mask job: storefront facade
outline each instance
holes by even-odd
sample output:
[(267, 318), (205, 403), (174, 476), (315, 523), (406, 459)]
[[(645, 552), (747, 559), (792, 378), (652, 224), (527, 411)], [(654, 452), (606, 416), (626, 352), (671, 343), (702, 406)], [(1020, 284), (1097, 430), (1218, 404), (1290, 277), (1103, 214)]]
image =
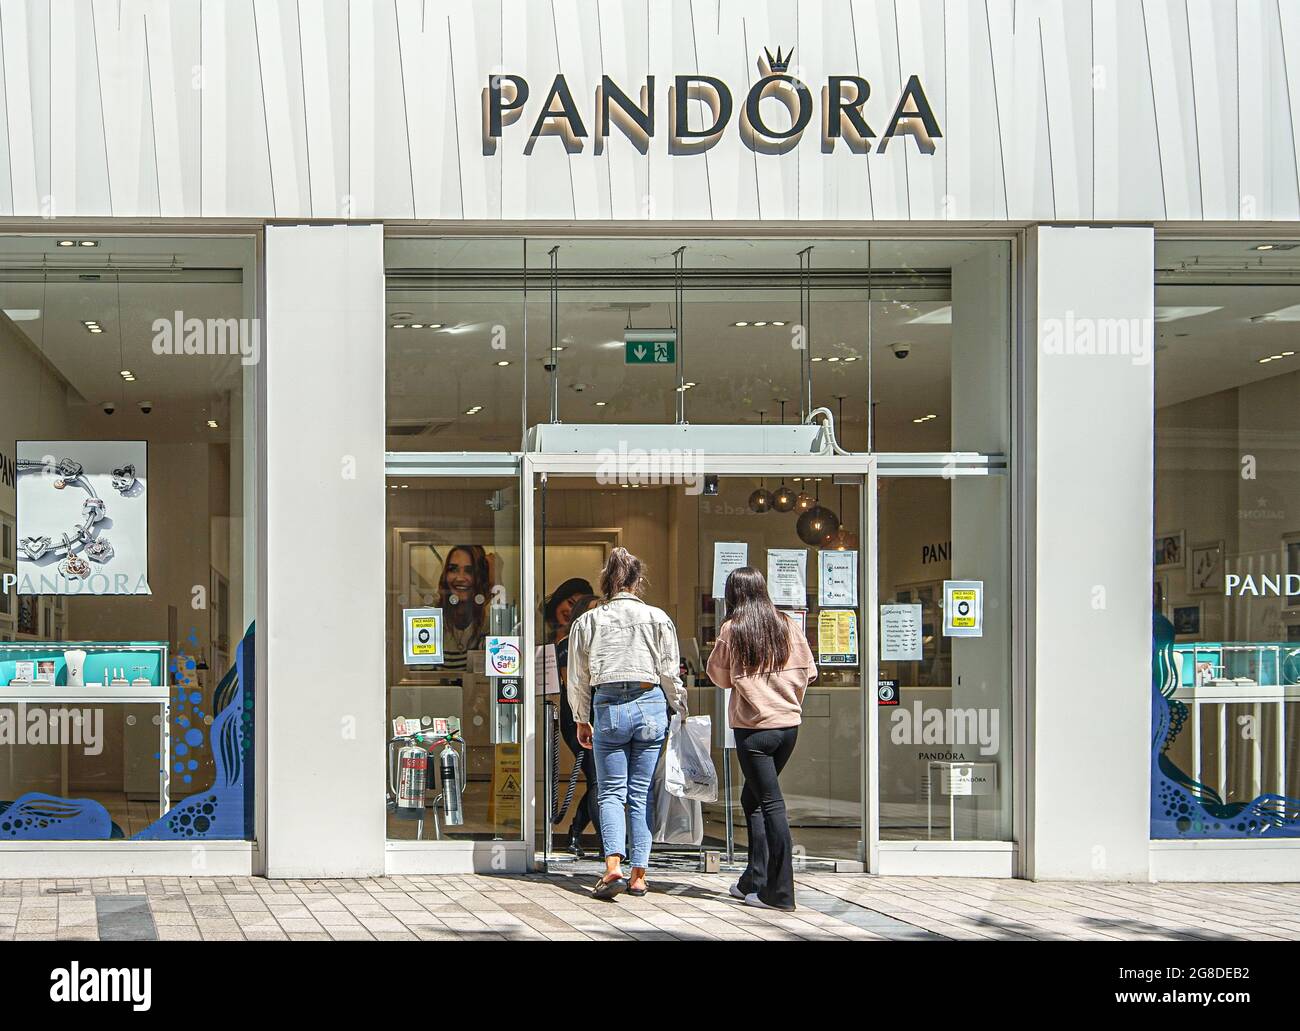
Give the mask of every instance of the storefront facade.
[[(0, 876), (238, 872), (302, 878), (452, 870), (521, 871), (562, 863), (583, 790), (564, 739), (554, 666), (568, 610), (616, 543), (649, 561), (650, 599), (674, 616), (694, 711), (722, 714), (702, 669), (720, 620), (715, 571), (740, 553), (782, 581), (822, 663), (786, 785), (802, 862), (848, 872), (1122, 880), (1295, 880), (1300, 870), (1300, 471), (1290, 324), (1300, 309), (1300, 134), (1286, 62), (1300, 15), (1266, 2), (802, 4), (425, 4), (152, 3), (39, 5), (2, 0), (0, 34), (7, 132), (0, 140), (1, 367)], [(398, 799), (402, 720), (434, 738), (447, 719), (459, 734), (430, 743), (428, 808)], [(743, 821), (725, 797), (701, 813), (706, 851), (743, 853)], [(714, 761), (733, 768), (720, 727)]]

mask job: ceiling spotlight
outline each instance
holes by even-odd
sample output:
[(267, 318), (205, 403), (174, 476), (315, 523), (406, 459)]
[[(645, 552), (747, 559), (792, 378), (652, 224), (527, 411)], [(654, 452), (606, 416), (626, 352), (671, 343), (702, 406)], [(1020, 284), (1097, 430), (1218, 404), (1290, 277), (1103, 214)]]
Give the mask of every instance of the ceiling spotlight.
[(831, 356), (826, 359), (827, 363), (832, 363), (840, 361), (840, 358), (837, 356)]
[(411, 323), (409, 328), (414, 329), (420, 329), (425, 328), (424, 324), (416, 323)]
[(402, 330), (408, 328), (407, 324), (403, 323), (394, 323), (391, 328), (395, 330)]
[(511, 364), (509, 360), (500, 360), (495, 364), (499, 367), (506, 367)]
[(812, 362), (822, 362), (824, 359), (821, 357), (813, 357), (809, 360)]
[(1272, 361), (1273, 359), (1269, 357), (1265, 357), (1258, 360), (1258, 364), (1266, 364)]
[(440, 323), (429, 323), (426, 328), (430, 329), (435, 330), (443, 328), (444, 324)]
[(124, 378), (129, 378), (133, 376), (133, 373), (129, 370), (121, 370), (120, 375)]
[(851, 362), (855, 362), (860, 359), (854, 354), (853, 356), (848, 356), (843, 359), (846, 363)]
[(599, 407), (603, 407), (607, 405), (607, 402), (603, 401), (596, 401), (595, 406)]
[(765, 327), (768, 323), (765, 321), (756, 321), (752, 324), (756, 327)]
[(770, 325), (777, 327), (784, 327), (787, 323), (784, 321), (773, 321)]
[(60, 240), (56, 243), (58, 247), (73, 247), (77, 245), (77, 241), (73, 240)]
[(1283, 357), (1289, 357), (1294, 355), (1296, 353), (1293, 351), (1283, 351), (1282, 354)]
[(86, 240), (82, 239), (84, 240), (79, 241), (79, 246), (84, 247), (98, 247), (98, 241), (94, 240)]
[(749, 326), (749, 323), (746, 321), (738, 321), (734, 323), (735, 327), (741, 328)]

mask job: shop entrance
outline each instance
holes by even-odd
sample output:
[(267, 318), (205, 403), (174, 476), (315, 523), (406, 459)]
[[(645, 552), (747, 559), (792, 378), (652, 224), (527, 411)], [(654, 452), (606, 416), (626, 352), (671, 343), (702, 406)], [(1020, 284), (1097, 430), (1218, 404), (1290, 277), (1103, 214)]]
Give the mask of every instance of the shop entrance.
[(796, 849), (807, 868), (854, 870), (871, 866), (872, 810), (869, 787), (876, 738), (874, 674), (874, 465), (868, 456), (795, 454), (720, 456), (676, 450), (677, 458), (656, 464), (649, 448), (623, 448), (624, 454), (646, 454), (640, 465), (608, 451), (597, 454), (526, 454), (523, 487), (533, 500), (533, 596), (538, 599), (532, 631), (536, 665), (533, 719), (536, 728), (533, 826), (535, 863), (547, 869), (568, 869), (599, 856), (599, 840), (588, 807), (588, 783), (579, 764), (566, 704), (562, 704), (567, 628), (585, 595), (598, 592), (599, 572), (610, 549), (621, 545), (640, 557), (648, 566), (647, 600), (668, 612), (677, 628), (691, 713), (712, 718), (713, 758), (719, 777), (719, 800), (705, 804), (689, 830), (676, 823), (655, 846), (655, 863), (697, 865), (705, 853), (716, 854), (722, 865), (743, 864), (747, 846), (746, 820), (740, 801), (743, 782), (726, 726), (726, 699), (703, 672), (725, 613), (714, 576), (740, 559), (768, 573), (777, 605), (804, 623), (819, 675), (808, 691), (796, 752), (782, 776)]

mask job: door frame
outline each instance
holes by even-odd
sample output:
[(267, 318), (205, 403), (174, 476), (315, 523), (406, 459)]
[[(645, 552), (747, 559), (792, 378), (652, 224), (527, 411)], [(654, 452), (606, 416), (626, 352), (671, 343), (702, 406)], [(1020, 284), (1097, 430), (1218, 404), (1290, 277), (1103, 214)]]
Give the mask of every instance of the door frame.
[[(788, 454), (729, 454), (705, 453), (692, 456), (693, 474), (742, 475), (776, 478), (784, 475), (861, 476), (862, 503), (859, 507), (858, 582), (861, 603), (859, 621), (859, 662), (862, 741), (861, 758), (861, 788), (862, 868), (869, 873), (879, 872), (879, 784), (877, 776), (878, 720), (875, 685), (878, 678), (878, 590), (875, 558), (877, 551), (877, 456), (864, 453), (839, 455)], [(520, 484), (521, 612), (532, 613), (537, 588), (535, 574), (534, 494), (544, 475), (597, 477), (608, 472), (608, 456), (591, 453), (552, 453), (526, 452), (520, 455)], [(537, 832), (537, 770), (535, 650), (538, 644), (536, 618), (525, 618), (522, 626), (525, 697), (523, 734), (524, 834), (531, 869), (539, 869)]]

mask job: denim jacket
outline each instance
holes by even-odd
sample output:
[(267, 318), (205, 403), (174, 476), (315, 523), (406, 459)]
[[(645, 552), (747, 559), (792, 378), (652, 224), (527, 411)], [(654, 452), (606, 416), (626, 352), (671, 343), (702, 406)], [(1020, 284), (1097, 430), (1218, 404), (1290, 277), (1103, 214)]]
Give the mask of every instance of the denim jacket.
[(680, 661), (679, 646), (674, 625), (664, 610), (648, 605), (629, 591), (617, 594), (607, 603), (589, 610), (575, 620), (569, 634), (567, 694), (575, 722), (591, 723), (591, 702), (594, 688), (607, 683), (633, 681), (662, 687), (670, 708), (684, 717), (687, 710), (686, 692), (679, 674)]

